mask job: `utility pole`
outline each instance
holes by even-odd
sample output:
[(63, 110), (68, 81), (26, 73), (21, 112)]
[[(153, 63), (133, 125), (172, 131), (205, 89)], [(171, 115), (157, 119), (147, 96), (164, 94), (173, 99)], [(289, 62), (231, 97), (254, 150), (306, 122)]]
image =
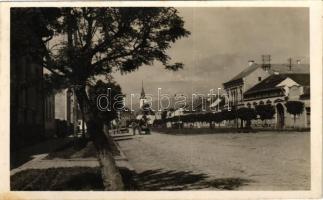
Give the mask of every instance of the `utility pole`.
[(289, 71), (292, 71), (292, 58), (290, 58), (288, 59), (289, 65)]

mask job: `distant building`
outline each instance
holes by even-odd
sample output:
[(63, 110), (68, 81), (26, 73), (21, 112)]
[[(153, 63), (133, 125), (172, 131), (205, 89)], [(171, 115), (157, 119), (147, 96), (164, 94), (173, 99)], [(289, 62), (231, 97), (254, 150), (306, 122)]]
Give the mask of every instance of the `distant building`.
[(70, 88), (63, 90), (55, 95), (55, 100), (56, 98), (55, 105), (56, 103), (55, 110), (55, 115), (56, 119), (65, 120), (70, 123), (73, 123), (79, 119), (81, 119), (81, 112), (77, 102), (76, 96)]
[[(66, 126), (75, 128), (74, 129), (74, 133), (79, 132), (83, 127), (82, 113), (77, 101), (76, 96), (71, 88), (68, 88), (56, 93), (55, 98), (55, 119), (60, 121), (66, 124)], [(71, 134), (73, 133), (73, 129), (66, 133)], [(84, 123), (84, 127), (86, 130), (86, 126)]]
[(153, 124), (155, 119), (156, 119), (155, 113), (150, 106), (145, 94), (143, 83), (142, 81), (142, 86), (140, 98), (139, 100), (140, 104), (140, 108), (135, 112), (136, 114), (136, 119), (142, 119), (144, 115), (146, 116), (148, 120), (148, 124), (152, 125)]
[(147, 102), (147, 98), (146, 98), (144, 89), (143, 84), (143, 80), (142, 83), (142, 88), (140, 97), (139, 101), (139, 105), (141, 109), (142, 109)]

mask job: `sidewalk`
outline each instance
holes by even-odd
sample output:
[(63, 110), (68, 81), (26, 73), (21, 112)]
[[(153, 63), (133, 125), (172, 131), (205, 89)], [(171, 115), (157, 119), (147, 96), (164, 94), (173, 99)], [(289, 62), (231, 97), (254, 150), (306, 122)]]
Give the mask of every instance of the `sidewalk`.
[[(64, 177), (71, 177), (58, 180), (66, 185), (60, 189), (63, 190), (69, 190), (71, 186), (69, 182), (74, 180), (75, 176), (78, 176), (80, 180), (86, 183), (87, 175), (89, 174), (81, 174), (85, 171), (91, 174), (97, 179), (100, 183), (100, 171), (99, 173), (100, 166), (99, 162), (95, 156), (85, 157), (74, 157), (74, 155), (82, 151), (83, 149), (78, 151), (68, 158), (62, 158), (58, 157), (52, 158), (47, 157), (49, 153), (65, 145), (73, 140), (73, 138), (68, 138), (64, 140), (59, 140), (49, 141), (43, 144), (38, 145), (28, 149), (28, 154), (32, 160), (10, 171), (10, 174), (14, 184), (11, 187), (16, 190), (35, 190), (40, 189), (51, 190), (55, 190), (56, 186), (57, 178), (53, 178), (52, 182), (45, 177), (56, 174), (57, 176)], [(117, 166), (122, 174), (124, 180), (127, 187), (132, 188), (133, 182), (132, 177), (134, 170), (125, 155), (122, 151), (117, 143), (113, 139), (113, 142), (121, 153), (113, 156)], [(38, 180), (44, 180), (48, 185), (48, 189), (47, 186), (38, 187)], [(93, 185), (88, 189), (93, 190), (101, 190), (100, 188), (90, 181), (88, 184)], [(21, 183), (30, 181), (36, 179), (30, 186), (26, 187)], [(76, 184), (77, 187), (82, 190), (87, 190), (86, 187)], [(88, 147), (94, 148), (93, 144)], [(31, 173), (34, 178), (30, 179)], [(58, 171), (60, 175), (57, 175)]]
[(38, 156), (45, 154), (47, 154), (65, 145), (69, 142), (73, 140), (73, 138), (69, 137), (65, 137), (67, 138), (54, 138), (38, 143), (38, 144), (22, 148), (14, 152), (11, 152), (10, 168), (11, 170), (20, 166), (31, 160), (32, 160)]

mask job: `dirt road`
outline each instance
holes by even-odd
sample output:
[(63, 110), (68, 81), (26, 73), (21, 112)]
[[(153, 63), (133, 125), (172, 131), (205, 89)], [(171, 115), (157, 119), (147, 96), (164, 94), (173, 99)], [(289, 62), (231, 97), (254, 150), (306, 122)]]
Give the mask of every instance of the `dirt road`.
[(138, 174), (137, 179), (141, 190), (193, 190), (197, 189), (214, 190), (222, 189), (233, 190), (305, 190), (310, 188), (310, 133), (283, 133), (273, 132), (245, 134), (216, 134), (184, 135), (170, 135), (154, 132), (150, 135), (141, 135), (118, 141), (119, 144)]

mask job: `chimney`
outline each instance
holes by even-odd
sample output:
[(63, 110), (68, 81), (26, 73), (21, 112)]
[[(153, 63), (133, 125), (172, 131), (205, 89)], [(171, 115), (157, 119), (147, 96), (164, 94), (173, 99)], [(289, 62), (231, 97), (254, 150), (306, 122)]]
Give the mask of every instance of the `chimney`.
[(249, 60), (248, 62), (248, 66), (252, 66), (255, 62), (254, 60)]

